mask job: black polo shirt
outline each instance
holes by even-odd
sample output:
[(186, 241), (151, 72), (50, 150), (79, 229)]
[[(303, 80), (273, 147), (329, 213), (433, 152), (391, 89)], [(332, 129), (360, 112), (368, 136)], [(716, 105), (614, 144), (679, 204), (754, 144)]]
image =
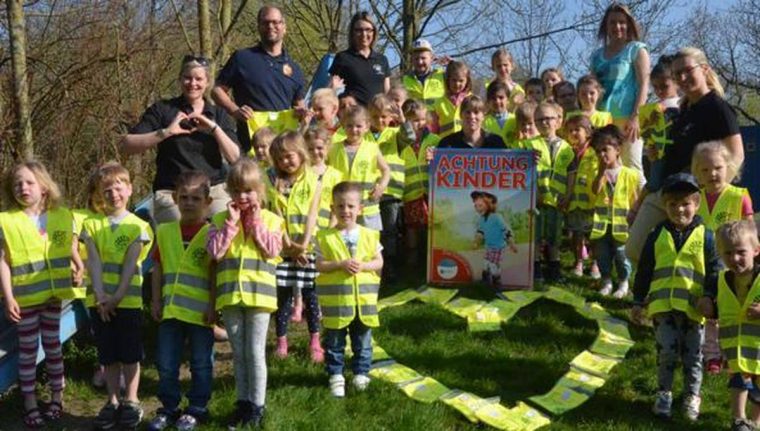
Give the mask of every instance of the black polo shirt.
[[(471, 146), (465, 141), (463, 131), (459, 131), (441, 139), (437, 148), (446, 148), (469, 149), (476, 148)], [(506, 149), (506, 145), (500, 136), (481, 130), (481, 134), (483, 137), (483, 144), (478, 148), (489, 149)]]
[[(156, 165), (156, 175), (153, 182), (153, 190), (175, 190), (175, 178), (182, 172), (193, 170), (199, 170), (204, 172), (210, 177), (212, 185), (225, 181), (226, 171), (223, 159), (216, 140), (212, 135), (197, 131), (190, 134), (174, 135), (164, 140), (157, 145)], [(183, 96), (171, 99), (159, 101), (148, 108), (142, 116), (139, 123), (130, 130), (129, 134), (141, 134), (153, 132), (169, 126), (180, 110), (190, 114), (193, 110)], [(237, 143), (235, 124), (225, 110), (206, 101), (203, 111), (203, 115), (216, 122), (232, 141)]]
[(283, 48), (280, 56), (272, 56), (258, 45), (236, 51), (227, 62), (217, 77), (217, 83), (231, 89), (235, 102), (239, 105), (248, 105), (255, 111), (280, 111), (289, 109), (298, 101), (303, 99), (305, 94), (305, 80), (300, 68)]
[(351, 49), (341, 52), (336, 55), (329, 72), (332, 75), (340, 76), (344, 81), (346, 87), (345, 91), (355, 97), (359, 103), (366, 106), (374, 95), (384, 93), (384, 84), (385, 78), (391, 75), (388, 59), (382, 54), (372, 50), (368, 58)]

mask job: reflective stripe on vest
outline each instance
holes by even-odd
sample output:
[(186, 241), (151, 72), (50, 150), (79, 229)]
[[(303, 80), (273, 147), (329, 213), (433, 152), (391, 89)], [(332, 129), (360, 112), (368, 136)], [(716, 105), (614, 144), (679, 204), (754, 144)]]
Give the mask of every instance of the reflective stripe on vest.
[(284, 217), (286, 224), (286, 231), (291, 240), (298, 242), (302, 241), (306, 231), (306, 226), (310, 209), (316, 194), (318, 179), (315, 173), (310, 169), (304, 169), (303, 173), (296, 180), (292, 185), (290, 193), (287, 197), (277, 191), (275, 187), (269, 182), (268, 189), (270, 205), (276, 208), (277, 212)]
[(678, 252), (670, 232), (663, 228), (656, 240), (654, 249), (655, 263), (651, 284), (650, 292), (647, 299), (649, 315), (676, 310), (686, 313), (690, 319), (701, 323), (705, 320), (695, 309), (697, 299), (702, 296), (705, 273), (704, 240), (706, 228), (703, 224), (695, 227)]
[(460, 114), (460, 106), (454, 106), (447, 96), (443, 96), (435, 104), (433, 110), (437, 114), (438, 122), (438, 134), (441, 139), (449, 135), (457, 132), (462, 129)]
[(46, 236), (39, 235), (37, 227), (23, 211), (16, 210), (0, 213), (0, 224), (9, 255), (8, 260), (10, 264), (12, 292), (20, 307), (25, 307), (46, 303), (50, 298), (67, 299), (83, 298), (85, 293), (84, 287), (73, 287), (72, 282), (72, 243), (74, 235), (74, 220), (71, 212), (65, 208), (55, 208), (47, 212)]
[[(239, 306), (261, 308), (270, 312), (277, 309), (277, 304), (275, 266), (280, 261), (278, 257), (266, 259), (255, 244), (253, 239), (245, 236), (242, 227), (238, 221), (239, 232), (233, 239), (227, 252), (217, 264), (216, 275), (216, 309), (219, 310), (227, 306)], [(264, 208), (261, 212), (261, 219), (266, 229), (273, 233), (283, 232), (284, 220)], [(227, 210), (213, 216), (213, 224), (219, 228), (223, 226), (228, 215)]]
[(299, 121), (293, 109), (279, 111), (255, 111), (252, 116), (247, 122), (250, 137), (252, 138), (256, 131), (263, 127), (270, 127), (276, 135), (287, 131), (294, 131), (298, 129), (299, 125)]
[(409, 99), (414, 99), (423, 101), (428, 107), (432, 107), (439, 98), (444, 97), (445, 89), (444, 73), (440, 70), (433, 70), (426, 78), (423, 85), (413, 74), (407, 74), (402, 77), (402, 82), (408, 93)]
[(727, 270), (720, 272), (718, 279), (718, 286), (717, 303), (719, 319), (719, 343), (724, 357), (728, 360), (731, 372), (738, 372), (756, 375), (760, 373), (760, 320), (750, 320), (747, 316), (747, 309), (752, 305), (760, 302), (760, 277), (756, 277), (749, 288), (745, 299), (741, 304), (736, 295), (728, 285), (726, 278)]
[(570, 196), (569, 211), (578, 210), (592, 210), (594, 207), (592, 196), (592, 184), (598, 169), (598, 158), (593, 148), (589, 146), (584, 152), (581, 158), (576, 171), (575, 182), (572, 196)]
[(632, 204), (636, 200), (639, 181), (639, 173), (630, 168), (623, 166), (618, 175), (612, 198), (610, 200), (607, 184), (595, 198), (596, 205), (594, 210), (592, 231), (590, 236), (592, 240), (604, 237), (611, 223), (613, 239), (619, 243), (625, 243), (628, 238), (628, 227), (627, 216)]
[(163, 274), (163, 284), (162, 288), (163, 302), (163, 319), (176, 319), (193, 324), (207, 326), (204, 321), (205, 313), (209, 303), (209, 291), (210, 285), (209, 274), (211, 261), (206, 249), (209, 225), (203, 226), (194, 236), (185, 249), (179, 222), (171, 222), (159, 225), (157, 229), (157, 242), (161, 258), (161, 266)]
[(548, 143), (541, 137), (537, 137), (522, 141), (521, 145), (523, 148), (538, 151), (540, 156), (537, 165), (537, 188), (541, 196), (541, 204), (556, 207), (560, 196), (565, 194), (567, 190), (567, 179), (568, 169), (574, 158), (574, 152), (568, 143), (562, 140), (552, 159)]
[[(390, 179), (384, 195), (388, 195), (398, 199), (402, 199), (405, 179), (405, 172), (404, 161), (399, 156), (397, 139), (399, 127), (386, 127), (377, 138), (373, 132), (368, 132), (366, 136), (368, 140), (377, 144), (390, 170)], [(376, 169), (377, 179), (381, 177), (380, 171)]]
[[(329, 329), (340, 329), (347, 326), (358, 316), (362, 323), (369, 327), (375, 327), (379, 325), (377, 310), (377, 296), (379, 288), (380, 278), (377, 273), (364, 271), (352, 275), (342, 269), (320, 274), (316, 277), (316, 286), (318, 298), (323, 315), (323, 325)], [(344, 243), (339, 231), (335, 229), (329, 229), (318, 232), (317, 239), (324, 259), (328, 261), (339, 261), (351, 258), (349, 251)], [(372, 261), (376, 253), (379, 243), (379, 232), (359, 226), (359, 239), (354, 257), (357, 261), (364, 262)]]
[(516, 119), (514, 115), (509, 114), (505, 122), (503, 127), (500, 127), (497, 118), (491, 114), (488, 114), (484, 119), (482, 129), (488, 132), (500, 136), (504, 142), (507, 148), (512, 148), (516, 140)]
[(374, 143), (364, 138), (357, 151), (350, 168), (348, 162), (348, 157), (345, 150), (344, 141), (333, 144), (328, 154), (327, 160), (327, 164), (342, 172), (344, 180), (356, 182), (361, 186), (364, 191), (362, 199), (363, 207), (362, 216), (371, 216), (379, 214), (379, 204), (370, 200), (370, 193), (376, 183), (377, 173), (377, 157), (380, 153), (379, 147)]
[(343, 173), (328, 165), (326, 169), (321, 177), (322, 187), (320, 205), (318, 216), (318, 226), (320, 229), (327, 228), (329, 225), (331, 217), (332, 193), (334, 186), (343, 181)]
[(427, 148), (435, 148), (441, 139), (436, 134), (428, 133), (423, 138), (417, 155), (411, 145), (407, 146), (402, 150), (401, 155), (405, 165), (405, 179), (403, 200), (407, 202), (415, 200), (427, 194), (429, 182), (429, 165), (426, 158)]
[(728, 185), (715, 202), (711, 212), (708, 209), (708, 205), (704, 190), (700, 190), (701, 199), (697, 214), (701, 216), (705, 225), (711, 230), (716, 231), (718, 227), (730, 221), (737, 221), (743, 219), (742, 210), (742, 202), (744, 195), (748, 196), (748, 189), (737, 187), (732, 185)]

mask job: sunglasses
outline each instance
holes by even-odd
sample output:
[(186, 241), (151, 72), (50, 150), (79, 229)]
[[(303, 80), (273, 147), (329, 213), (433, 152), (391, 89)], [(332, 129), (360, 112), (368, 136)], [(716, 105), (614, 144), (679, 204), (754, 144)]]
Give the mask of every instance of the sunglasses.
[(195, 62), (202, 66), (207, 67), (211, 64), (210, 63), (208, 59), (202, 56), (186, 55), (185, 54), (182, 61), (183, 65), (193, 62)]

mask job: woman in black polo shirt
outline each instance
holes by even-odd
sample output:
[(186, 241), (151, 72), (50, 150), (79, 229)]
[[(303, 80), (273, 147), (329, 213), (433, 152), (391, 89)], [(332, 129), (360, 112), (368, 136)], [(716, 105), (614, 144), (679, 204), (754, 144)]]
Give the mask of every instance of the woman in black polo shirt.
[(233, 121), (221, 107), (210, 104), (206, 96), (210, 81), (208, 61), (203, 57), (186, 56), (183, 60), (179, 80), (182, 96), (157, 102), (147, 109), (140, 120), (120, 142), (123, 154), (139, 154), (157, 146), (156, 161), (157, 168), (153, 184), (154, 198), (153, 205), (154, 219), (158, 223), (179, 219), (179, 213), (172, 197), (176, 176), (184, 171), (197, 170), (205, 172), (211, 180), (212, 214), (224, 210), (230, 198), (224, 189), (225, 163), (233, 163), (241, 156)]
[(472, 149), (476, 148), (493, 149), (506, 149), (506, 145), (500, 136), (485, 131), (482, 127), (484, 119), (486, 107), (482, 99), (476, 95), (469, 95), (462, 101), (460, 115), (462, 122), (462, 130), (445, 137), (439, 142), (438, 148), (449, 148)]
[(384, 55), (373, 50), (374, 44), (377, 38), (377, 30), (371, 16), (368, 12), (359, 12), (352, 17), (349, 27), (349, 49), (338, 53), (335, 58), (329, 72), (332, 78), (331, 86), (335, 89), (345, 85), (345, 92), (354, 96), (359, 103), (366, 106), (374, 95), (388, 92), (390, 85), (390, 69), (388, 61)]

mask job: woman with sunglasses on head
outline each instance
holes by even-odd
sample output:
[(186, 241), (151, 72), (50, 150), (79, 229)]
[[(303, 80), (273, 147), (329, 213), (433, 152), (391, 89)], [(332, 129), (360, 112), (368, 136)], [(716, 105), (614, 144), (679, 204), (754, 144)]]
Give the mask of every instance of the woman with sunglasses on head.
[(219, 106), (212, 105), (206, 96), (210, 85), (209, 63), (207, 59), (190, 55), (183, 58), (179, 79), (182, 95), (171, 99), (158, 101), (147, 109), (140, 120), (120, 142), (121, 151), (126, 155), (140, 154), (156, 146), (156, 175), (153, 182), (153, 215), (156, 223), (179, 220), (179, 212), (172, 196), (175, 186), (175, 179), (180, 173), (192, 170), (203, 171), (211, 180), (212, 214), (224, 210), (230, 199), (224, 188), (226, 165), (235, 162), (240, 156), (240, 147), (237, 141), (235, 126), (230, 116)]
[(352, 18), (349, 25), (349, 49), (338, 53), (333, 62), (329, 72), (331, 76), (331, 87), (335, 90), (345, 85), (345, 92), (352, 94), (360, 104), (366, 106), (373, 97), (378, 94), (387, 93), (390, 88), (390, 68), (387, 58), (381, 53), (374, 51), (374, 45), (377, 39), (377, 30), (371, 15), (367, 12), (358, 12)]

